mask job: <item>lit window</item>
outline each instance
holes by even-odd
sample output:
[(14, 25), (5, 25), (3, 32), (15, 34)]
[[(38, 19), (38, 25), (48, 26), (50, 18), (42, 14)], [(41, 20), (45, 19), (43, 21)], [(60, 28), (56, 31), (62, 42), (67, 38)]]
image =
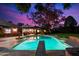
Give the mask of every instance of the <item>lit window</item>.
[(17, 28), (13, 28), (12, 30), (13, 32), (17, 32)]
[(5, 28), (4, 31), (4, 33), (8, 33), (7, 34), (11, 33), (11, 29)]
[(26, 32), (26, 29), (23, 29), (22, 32)]
[(46, 32), (46, 30), (43, 31)]
[(29, 31), (33, 31), (33, 29), (29, 29)]
[(29, 29), (23, 29), (22, 32), (28, 32)]
[(37, 30), (37, 32), (40, 32), (40, 30)]

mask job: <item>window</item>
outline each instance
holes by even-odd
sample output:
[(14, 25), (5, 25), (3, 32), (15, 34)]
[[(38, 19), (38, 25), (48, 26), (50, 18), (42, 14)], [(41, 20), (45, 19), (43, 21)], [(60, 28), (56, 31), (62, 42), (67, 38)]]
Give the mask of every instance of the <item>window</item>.
[(14, 32), (17, 32), (17, 28), (12, 28), (13, 33)]
[(7, 28), (5, 28), (4, 31), (4, 33), (9, 34), (11, 33), (11, 29)]
[(22, 32), (28, 32), (29, 29), (22, 29)]

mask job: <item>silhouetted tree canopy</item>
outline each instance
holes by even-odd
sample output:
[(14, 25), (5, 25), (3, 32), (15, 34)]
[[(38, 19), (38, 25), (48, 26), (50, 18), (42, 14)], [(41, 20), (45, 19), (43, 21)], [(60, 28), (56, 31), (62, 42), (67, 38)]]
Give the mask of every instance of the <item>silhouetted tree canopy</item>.
[[(31, 7), (31, 3), (16, 3), (16, 6), (19, 11), (24, 12), (28, 12)], [(35, 8), (39, 10), (43, 10), (44, 8), (42, 5), (42, 3), (38, 3)], [(67, 9), (71, 7), (71, 4), (69, 3), (63, 3), (63, 9)], [(50, 6), (52, 4), (50, 3), (46, 3), (46, 7)], [(54, 2), (53, 5), (55, 5)]]
[(67, 27), (75, 27), (77, 24), (76, 20), (71, 16), (68, 16), (65, 20), (64, 26)]
[(35, 9), (37, 9), (39, 11), (43, 11), (45, 9), (43, 5), (40, 3), (38, 4), (36, 4)]
[(31, 3), (17, 3), (16, 6), (18, 10), (25, 13), (26, 12), (28, 12), (31, 6)]
[[(56, 22), (57, 19), (58, 21), (58, 17), (62, 14), (64, 13), (60, 10), (55, 8), (55, 4), (52, 4), (47, 3), (43, 4), (36, 4), (35, 9), (38, 11), (32, 14), (33, 18), (31, 19), (35, 20), (33, 21), (39, 25), (39, 26), (47, 28), (45, 27), (50, 28), (52, 28), (50, 27), (54, 24), (52, 23), (56, 24), (58, 24), (54, 22)], [(48, 25), (50, 26), (45, 26)]]
[(63, 8), (65, 9), (69, 9), (71, 6), (71, 4), (69, 3), (64, 3), (63, 6), (64, 4)]
[[(50, 25), (48, 26), (47, 27), (47, 28), (51, 28), (52, 25), (58, 24), (58, 21), (56, 20), (60, 20), (57, 18), (63, 14), (62, 10), (57, 9), (55, 8), (56, 6), (55, 5), (57, 4), (51, 3), (43, 3), (45, 4), (41, 3), (37, 3), (35, 6), (36, 12), (32, 12), (31, 15), (32, 20), (37, 24), (42, 27), (45, 27), (46, 28), (46, 25)], [(28, 12), (31, 7), (31, 4), (29, 3), (24, 3), (22, 4), (21, 2), (20, 4), (16, 4), (17, 9), (20, 11), (25, 13)], [(71, 4), (67, 3), (63, 3), (63, 9), (67, 9), (70, 8)]]
[(21, 27), (25, 24), (22, 23), (18, 23), (17, 26)]

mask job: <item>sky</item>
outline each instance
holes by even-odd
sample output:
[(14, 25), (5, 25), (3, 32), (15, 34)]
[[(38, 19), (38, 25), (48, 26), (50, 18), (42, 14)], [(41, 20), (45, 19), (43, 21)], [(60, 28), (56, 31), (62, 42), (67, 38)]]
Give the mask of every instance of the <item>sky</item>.
[[(0, 4), (0, 18), (8, 21), (11, 21), (16, 24), (18, 23), (22, 23), (31, 25), (35, 25), (32, 20), (29, 20), (26, 15), (26, 13), (22, 14), (23, 13), (19, 13), (21, 12), (17, 10), (15, 4)], [(32, 9), (33, 11), (33, 8)]]
[[(28, 16), (27, 18), (26, 13), (22, 14), (22, 13), (19, 12), (21, 11), (18, 11), (15, 4), (0, 4), (0, 19), (1, 17), (0, 21), (2, 19), (9, 21), (11, 21), (16, 24), (19, 23), (29, 24), (30, 25), (35, 26), (34, 22), (32, 21), (34, 20), (28, 19)], [(70, 15), (74, 17), (78, 23), (79, 25), (79, 4), (72, 4), (71, 8), (69, 9), (63, 10), (63, 8), (62, 4), (57, 4), (56, 7), (57, 9), (61, 9), (64, 13), (63, 15), (67, 17), (67, 16), (71, 16)], [(29, 12), (31, 12), (35, 11), (34, 6), (36, 4), (33, 4), (32, 7), (31, 7)]]

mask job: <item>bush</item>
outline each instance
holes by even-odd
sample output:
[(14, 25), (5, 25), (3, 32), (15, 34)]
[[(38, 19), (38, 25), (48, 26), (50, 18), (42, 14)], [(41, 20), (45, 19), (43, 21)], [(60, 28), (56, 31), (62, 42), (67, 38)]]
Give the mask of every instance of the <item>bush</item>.
[(1, 32), (0, 33), (0, 37), (3, 37), (4, 34)]

